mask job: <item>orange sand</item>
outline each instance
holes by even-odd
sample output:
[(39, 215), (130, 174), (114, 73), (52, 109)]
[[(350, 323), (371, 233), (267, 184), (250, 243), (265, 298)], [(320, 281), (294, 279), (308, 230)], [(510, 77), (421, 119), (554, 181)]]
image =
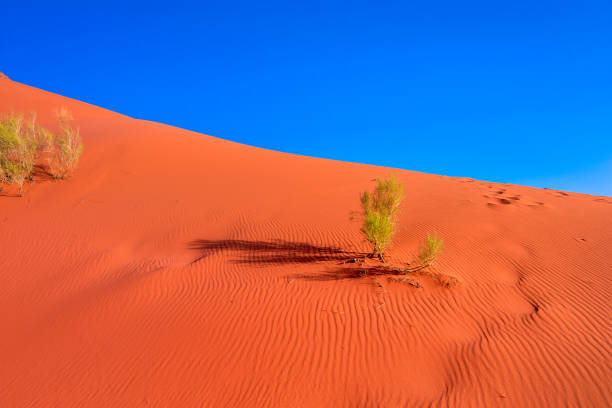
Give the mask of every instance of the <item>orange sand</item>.
[[(80, 167), (72, 179), (58, 183), (38, 174), (23, 198), (12, 197), (15, 188), (5, 186), (0, 198), (0, 407), (220, 407), (231, 406), (252, 407), (579, 406), (602, 407), (612, 405), (612, 375), (610, 305), (612, 286), (612, 198), (494, 183), (311, 158), (260, 149), (125, 116), (7, 80), (0, 80), (0, 112), (36, 110), (40, 123), (52, 127), (53, 110), (63, 105), (73, 112), (86, 144)], [(420, 290), (373, 273), (363, 277), (358, 267), (340, 261), (368, 250), (348, 212), (358, 209), (358, 192), (372, 186), (371, 178), (396, 172), (408, 191), (396, 243), (389, 254), (391, 263), (410, 261), (426, 232), (437, 231), (447, 243), (436, 270), (460, 278), (461, 286), (447, 290), (431, 278), (417, 277), (425, 287)]]

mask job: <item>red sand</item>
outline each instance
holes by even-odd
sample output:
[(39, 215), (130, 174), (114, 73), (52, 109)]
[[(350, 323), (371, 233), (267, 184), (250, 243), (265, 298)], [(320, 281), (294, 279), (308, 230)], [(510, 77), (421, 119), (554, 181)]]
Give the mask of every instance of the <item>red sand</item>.
[(26, 186), (25, 198), (12, 197), (12, 186), (0, 194), (0, 407), (223, 406), (264, 407), (527, 406), (612, 406), (612, 375), (610, 310), (612, 263), (612, 198), (394, 170), (409, 190), (396, 243), (389, 254), (391, 263), (410, 261), (425, 233), (437, 230), (447, 243), (436, 270), (460, 278), (461, 286), (447, 290), (430, 278), (419, 277), (423, 290), (377, 276), (360, 277), (357, 268), (339, 262), (368, 248), (359, 233), (359, 223), (349, 221), (349, 212), (358, 209), (358, 192), (372, 186), (371, 178), (388, 175), (392, 169), (297, 156), (260, 149), (125, 116), (7, 80), (0, 80), (0, 112), (36, 110), (42, 123), (51, 126), (53, 109), (66, 106), (80, 125), (86, 149), (74, 178), (59, 183), (41, 177)]

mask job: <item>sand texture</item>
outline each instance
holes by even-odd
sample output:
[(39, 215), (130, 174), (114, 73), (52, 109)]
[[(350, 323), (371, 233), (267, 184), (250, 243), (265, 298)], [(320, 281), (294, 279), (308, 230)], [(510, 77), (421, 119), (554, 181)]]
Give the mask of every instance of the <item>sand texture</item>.
[[(612, 198), (441, 176), (299, 156), (247, 146), (161, 124), (135, 119), (4, 79), (0, 83), (0, 112), (37, 112), (39, 122), (53, 129), (53, 110), (68, 107), (81, 130), (85, 148), (79, 168), (72, 179), (55, 182), (40, 169), (20, 199), (12, 185), (0, 192), (0, 407), (511, 407), (612, 406), (611, 310), (612, 276)], [(411, 262), (425, 233), (437, 231), (446, 244), (434, 271), (460, 280), (456, 288), (445, 288), (433, 277), (415, 276), (423, 289), (390, 279), (374, 260), (364, 265), (344, 261), (364, 255), (369, 249), (349, 213), (359, 210), (359, 191), (373, 187), (372, 179), (394, 172), (405, 185), (408, 195), (401, 213), (401, 227), (388, 257), (389, 264)]]

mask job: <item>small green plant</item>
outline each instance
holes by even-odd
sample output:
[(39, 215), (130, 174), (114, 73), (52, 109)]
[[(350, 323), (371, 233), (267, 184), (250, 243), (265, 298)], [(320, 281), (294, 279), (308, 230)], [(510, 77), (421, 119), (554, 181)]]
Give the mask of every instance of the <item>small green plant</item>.
[(63, 179), (72, 174), (77, 165), (83, 147), (78, 129), (73, 128), (70, 124), (72, 118), (66, 109), (60, 109), (57, 113), (59, 124), (60, 132), (55, 134), (36, 124), (36, 115), (32, 113), (28, 115), (12, 114), (0, 115), (0, 183), (15, 184), (19, 187), (19, 195), (23, 196), (23, 184), (27, 179), (31, 179), (35, 164), (42, 158), (47, 158), (49, 173), (55, 177)]
[(79, 129), (71, 126), (72, 117), (69, 112), (64, 109), (60, 109), (56, 114), (59, 124), (60, 132), (51, 136), (50, 151), (48, 159), (48, 169), (52, 176), (57, 179), (64, 179), (72, 174), (76, 168), (83, 149), (82, 141), (80, 135)]
[(437, 232), (432, 235), (428, 234), (419, 248), (419, 251), (417, 256), (418, 260), (417, 266), (411, 267), (409, 266), (403, 270), (404, 274), (417, 272), (420, 274), (429, 276), (437, 280), (444, 287), (449, 288), (458, 286), (460, 282), (458, 278), (448, 275), (430, 270), (429, 267), (433, 266), (438, 256), (442, 251), (444, 243), (442, 239), (438, 237)]
[(27, 178), (31, 175), (38, 156), (37, 152), (38, 142), (36, 138), (36, 133), (30, 125), (30, 122), (24, 124), (24, 119), (22, 115), (12, 114), (0, 116), (0, 181), (9, 184), (17, 184), (19, 188), (19, 194), (23, 196), (23, 184)]
[(43, 127), (36, 124), (36, 112), (31, 112), (28, 117), (26, 117), (24, 121), (26, 138), (32, 141), (35, 145), (36, 151), (39, 159), (41, 155), (49, 150), (51, 139), (52, 141), (52, 133)]
[(361, 230), (364, 234), (367, 240), (372, 244), (373, 248), (372, 257), (378, 257), (384, 262), (384, 253), (391, 243), (396, 229), (398, 211), (405, 195), (403, 186), (393, 174), (389, 178), (384, 180), (376, 179), (377, 185), (372, 192), (364, 191), (360, 197), (362, 210), (363, 224)]
[(438, 237), (437, 232), (432, 235), (427, 234), (427, 235), (423, 243), (419, 249), (418, 256), (421, 265), (425, 267), (432, 266), (434, 263), (437, 257), (441, 252), (443, 248), (443, 240)]

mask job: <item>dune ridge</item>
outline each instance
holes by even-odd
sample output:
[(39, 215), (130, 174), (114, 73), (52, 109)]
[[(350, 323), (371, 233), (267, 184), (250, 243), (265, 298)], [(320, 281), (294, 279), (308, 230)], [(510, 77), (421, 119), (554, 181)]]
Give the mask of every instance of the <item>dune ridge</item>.
[[(13, 197), (9, 186), (0, 193), (0, 407), (156, 406), (345, 407), (364, 406), (597, 406), (612, 406), (612, 375), (610, 310), (612, 261), (612, 198), (449, 177), (293, 155), (256, 148), (123, 115), (11, 81), (0, 81), (0, 112), (37, 112), (40, 123), (53, 127), (53, 111), (61, 106), (71, 110), (86, 145), (78, 170), (70, 180), (58, 182), (40, 177), (25, 187), (25, 198)], [(407, 199), (401, 213), (401, 229), (389, 254), (389, 262), (411, 262), (425, 233), (437, 231), (447, 244), (435, 268), (460, 280), (460, 286), (448, 290), (429, 277), (417, 277), (425, 288), (417, 289), (376, 274), (364, 275), (358, 266), (341, 262), (369, 251), (349, 213), (359, 209), (358, 192), (370, 187), (372, 179), (394, 172), (406, 186)]]

